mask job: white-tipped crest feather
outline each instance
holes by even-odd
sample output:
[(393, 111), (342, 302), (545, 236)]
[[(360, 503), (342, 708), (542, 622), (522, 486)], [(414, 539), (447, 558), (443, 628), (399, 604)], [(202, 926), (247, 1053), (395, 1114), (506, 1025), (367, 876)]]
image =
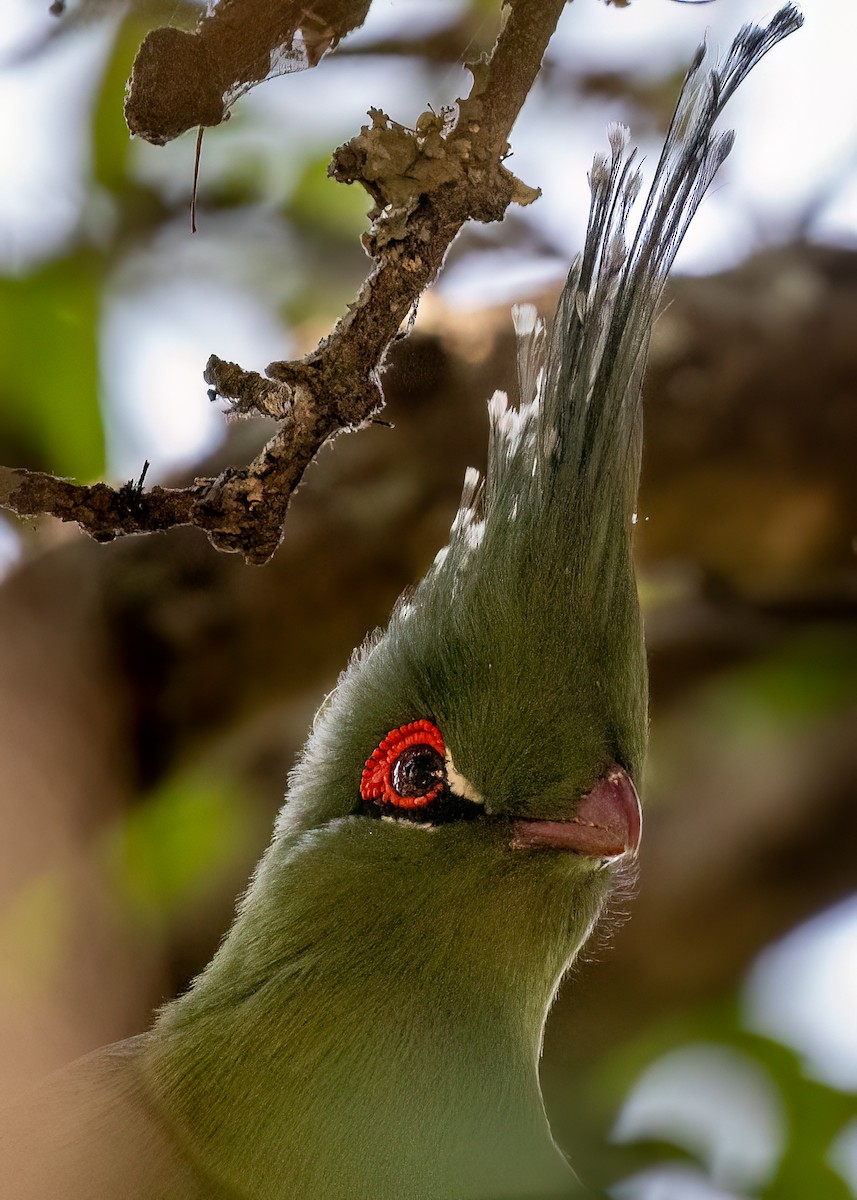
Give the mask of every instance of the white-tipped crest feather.
[(435, 569), (470, 570), (492, 548), (505, 556), (510, 550), (510, 524), (521, 543), (552, 521), (559, 555), (569, 553), (569, 539), (586, 542), (594, 574), (599, 556), (619, 526), (629, 533), (638, 485), (641, 436), (641, 385), (652, 325), (668, 272), (689, 224), (718, 169), (732, 148), (733, 133), (715, 133), (714, 126), (729, 98), (766, 51), (803, 23), (799, 10), (788, 2), (765, 27), (744, 25), (721, 62), (706, 67), (706, 45), (699, 47), (686, 78), (636, 227), (629, 230), (629, 219), (643, 182), (627, 127), (614, 122), (607, 128), (609, 154), (596, 152), (588, 177), (592, 197), (583, 252), (571, 268), (549, 335), (532, 304), (516, 306), (512, 314), (518, 345), (519, 407), (511, 406), (504, 392), (496, 392), (489, 402), (490, 433), (486, 478), (468, 470), (447, 554), (437, 560)]

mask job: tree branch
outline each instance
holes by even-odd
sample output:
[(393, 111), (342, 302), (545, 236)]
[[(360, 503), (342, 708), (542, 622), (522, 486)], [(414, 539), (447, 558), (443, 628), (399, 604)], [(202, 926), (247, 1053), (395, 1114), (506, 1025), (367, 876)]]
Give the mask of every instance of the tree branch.
[(47, 512), (79, 525), (99, 540), (186, 524), (202, 528), (217, 549), (240, 552), (249, 563), (267, 562), (278, 546), (290, 497), (321, 446), (342, 430), (359, 428), (384, 405), (379, 375), (388, 348), (441, 266), (450, 245), (466, 220), (500, 221), (510, 203), (530, 203), (539, 193), (521, 183), (503, 164), (509, 132), (534, 80), (566, 0), (508, 0), (507, 19), (489, 60), (469, 65), (474, 81), (469, 97), (459, 102), (458, 115), (424, 113), (411, 131), (372, 109), (372, 125), (336, 151), (328, 173), (341, 182), (359, 182), (374, 199), (373, 225), (363, 242), (376, 264), (345, 316), (311, 354), (300, 360), (270, 364), (267, 378), (212, 357), (205, 372), (214, 393), (230, 401), (235, 415), (259, 412), (275, 418), (280, 426), (263, 450), (246, 468), (226, 470), (215, 480), (198, 480), (188, 489), (117, 490), (100, 483), (89, 488), (45, 475), (5, 469), (0, 479), (0, 504), (25, 517)]
[(123, 534), (161, 531), (180, 524), (191, 524), (194, 499), (205, 487), (198, 484), (182, 489), (155, 487), (146, 491), (132, 481), (116, 489), (106, 484), (83, 485), (45, 473), (0, 466), (0, 506), (9, 509), (22, 517), (33, 517), (45, 514), (55, 516), (64, 521), (77, 521), (96, 541), (110, 541)]
[(155, 144), (164, 144), (196, 126), (210, 127), (225, 121), (236, 97), (273, 75), (315, 66), (346, 34), (363, 24), (372, 0), (324, 0), (308, 5), (305, 0), (221, 0), (201, 17), (193, 33), (169, 26), (155, 29), (144, 39), (135, 59), (125, 105), (126, 121), (131, 132)]

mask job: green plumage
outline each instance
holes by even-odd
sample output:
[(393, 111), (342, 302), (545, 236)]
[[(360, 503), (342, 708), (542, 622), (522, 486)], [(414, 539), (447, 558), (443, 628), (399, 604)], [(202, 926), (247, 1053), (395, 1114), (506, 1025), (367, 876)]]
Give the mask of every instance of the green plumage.
[[(292, 779), (277, 831), (220, 950), (185, 995), (164, 1008), (150, 1033), (74, 1067), (35, 1098), (29, 1115), (48, 1109), (52, 1152), (27, 1154), (11, 1196), (356, 1200), (515, 1200), (572, 1195), (575, 1178), (552, 1141), (538, 1090), (537, 1065), (544, 1022), (559, 981), (596, 921), (614, 876), (597, 855), (511, 848), (512, 821), (572, 821), (580, 801), (615, 763), (639, 781), (646, 742), (646, 671), (630, 546), (641, 446), (640, 388), (654, 313), (678, 243), (731, 141), (711, 132), (724, 102), (765, 50), (801, 22), (790, 4), (765, 29), (744, 28), (720, 68), (706, 71), (700, 55), (689, 76), (635, 235), (625, 229), (640, 183), (624, 129), (609, 130), (610, 157), (596, 156), (590, 177), (592, 206), (585, 248), (569, 277), (550, 333), (526, 310), (519, 310), (521, 407), (494, 399), (486, 481), (469, 472), (450, 543), (412, 595), (398, 605), (386, 630), (357, 654), (321, 713)], [(388, 732), (423, 719), (443, 732), (456, 819), (420, 824), (416, 809), (374, 820), (360, 794), (364, 763)]]

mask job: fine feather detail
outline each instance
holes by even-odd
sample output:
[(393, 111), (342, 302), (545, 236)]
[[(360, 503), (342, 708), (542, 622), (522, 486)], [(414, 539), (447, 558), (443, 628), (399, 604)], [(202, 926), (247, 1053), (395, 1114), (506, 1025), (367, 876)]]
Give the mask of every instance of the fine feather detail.
[(656, 169), (635, 229), (628, 225), (643, 182), (628, 129), (616, 123), (607, 126), (608, 153), (596, 153), (588, 176), (591, 198), (584, 249), (571, 268), (549, 333), (530, 304), (512, 310), (518, 345), (519, 407), (511, 406), (504, 392), (496, 392), (489, 402), (490, 430), (486, 479), (469, 469), (447, 549), (438, 556), (426, 582), (439, 573), (472, 574), (480, 547), (508, 554), (513, 522), (517, 540), (526, 541), (547, 524), (556, 525), (550, 540), (561, 556), (564, 542), (588, 543), (591, 575), (603, 575), (603, 553), (622, 529), (627, 542), (638, 491), (641, 442), (641, 389), (652, 325), (669, 271), (692, 218), (733, 143), (733, 132), (716, 133), (714, 126), (731, 95), (768, 50), (803, 23), (799, 10), (789, 2), (764, 26), (744, 25), (721, 61), (709, 68), (705, 43), (699, 47), (684, 82)]

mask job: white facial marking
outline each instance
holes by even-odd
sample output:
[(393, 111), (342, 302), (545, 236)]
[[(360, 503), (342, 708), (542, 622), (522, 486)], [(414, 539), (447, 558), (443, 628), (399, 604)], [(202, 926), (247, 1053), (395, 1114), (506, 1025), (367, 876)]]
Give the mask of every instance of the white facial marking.
[(447, 747), (446, 754), (447, 780), (452, 791), (460, 797), (477, 804), (484, 804), (484, 799), (466, 777), (459, 773), (455, 766), (450, 752)]
[(391, 815), (385, 814), (380, 817), (382, 822), (391, 823), (400, 826), (404, 826), (429, 832), (435, 832), (438, 827), (430, 823), (413, 821), (406, 818), (401, 818)]

